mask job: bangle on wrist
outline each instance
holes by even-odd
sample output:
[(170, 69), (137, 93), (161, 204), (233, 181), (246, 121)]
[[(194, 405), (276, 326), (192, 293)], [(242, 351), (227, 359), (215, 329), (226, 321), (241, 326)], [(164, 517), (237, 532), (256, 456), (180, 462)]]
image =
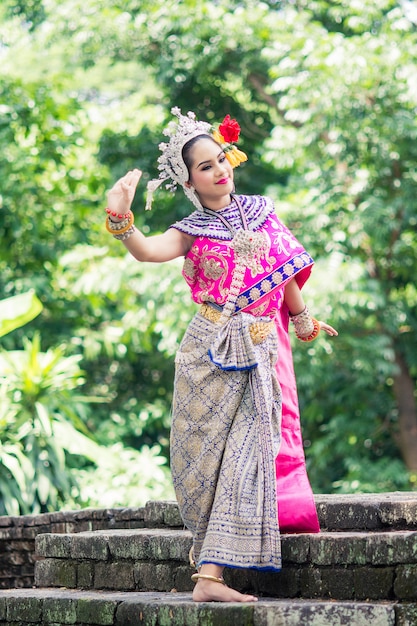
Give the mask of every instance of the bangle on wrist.
[(320, 325), (318, 321), (314, 318), (311, 318), (312, 321), (314, 326), (313, 331), (307, 336), (299, 336), (296, 331), (296, 334), (297, 338), (301, 341), (306, 342), (310, 342), (316, 339), (320, 332)]
[(117, 217), (118, 219), (129, 218), (131, 212), (130, 210), (127, 212), (123, 214), (124, 213), (118, 213), (115, 211), (110, 210), (112, 209), (106, 208), (105, 210), (108, 215), (110, 220), (112, 221), (111, 219), (111, 215), (113, 217)]
[(126, 231), (121, 234), (114, 234), (113, 237), (118, 240), (123, 241), (127, 240), (133, 233), (137, 231), (136, 227), (132, 224)]
[(119, 231), (129, 225), (129, 219), (124, 219), (117, 222), (114, 222), (109, 216), (107, 219), (110, 227), (111, 231)]
[(320, 331), (320, 325), (318, 321), (314, 318), (312, 318), (308, 309), (306, 305), (304, 309), (300, 314), (294, 315), (290, 315), (290, 318), (294, 326), (296, 335), (299, 340), (308, 342), (314, 340), (318, 335)]
[(128, 231), (132, 227), (134, 223), (134, 216), (132, 212), (129, 212), (123, 221), (116, 223), (111, 220), (109, 214), (106, 220), (106, 228), (109, 233), (113, 235), (117, 234), (121, 235)]

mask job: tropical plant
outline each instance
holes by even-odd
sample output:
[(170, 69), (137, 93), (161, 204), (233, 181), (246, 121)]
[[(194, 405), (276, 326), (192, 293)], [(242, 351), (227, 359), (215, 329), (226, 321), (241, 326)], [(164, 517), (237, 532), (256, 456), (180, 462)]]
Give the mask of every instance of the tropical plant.
[[(80, 357), (64, 357), (62, 348), (51, 349), (44, 353), (40, 351), (40, 339), (38, 333), (32, 340), (24, 339), (24, 349), (0, 352), (0, 372), (6, 409), (3, 413), (1, 441), (5, 443), (0, 457), (3, 470), (0, 487), (3, 496), (1, 506), (3, 513), (20, 513), (39, 512), (58, 508), (65, 500), (66, 495), (71, 492), (74, 482), (67, 468), (66, 449), (65, 441), (70, 440), (76, 428), (85, 431), (80, 415), (88, 399), (70, 395), (83, 382), (82, 373), (78, 365)], [(20, 487), (12, 493), (6, 485), (15, 483)], [(64, 437), (57, 437), (57, 423), (64, 432)]]
[[(87, 397), (77, 392), (84, 383), (83, 373), (79, 366), (81, 355), (65, 356), (65, 345), (42, 352), (39, 333), (35, 333), (32, 340), (23, 337), (23, 350), (0, 351), (0, 514), (16, 515), (55, 510), (63, 507), (96, 506), (121, 506), (128, 501), (134, 506), (143, 505), (154, 493), (163, 497), (174, 497), (165, 457), (160, 457), (160, 448), (156, 446), (139, 451), (120, 447), (120, 443), (110, 446), (99, 445), (86, 427), (91, 404), (106, 399)], [(0, 301), (0, 335), (15, 329), (27, 322), (41, 311), (42, 306), (34, 294), (30, 293)], [(98, 481), (101, 488), (97, 490)]]
[(33, 291), (29, 291), (21, 294), (4, 299), (0, 301), (0, 337), (1, 337), (22, 326), (36, 317), (42, 310), (43, 306)]
[[(313, 346), (294, 346), (307, 456), (313, 486), (320, 491), (402, 489), (417, 485), (416, 391), (417, 371), (415, 285), (417, 251), (415, 206), (416, 176), (416, 18), (412, 3), (401, 0), (336, 0), (247, 1), (229, 0), (140, 0), (42, 1), (4, 0), (0, 6), (0, 29), (2, 73), (0, 119), (1, 222), (0, 291), (5, 295), (19, 294), (34, 286), (45, 312), (29, 326), (3, 336), (2, 345), (9, 350), (21, 349), (22, 337), (40, 331), (45, 351), (65, 342), (67, 356), (82, 355), (85, 394), (109, 399), (86, 412), (87, 426), (101, 444), (135, 448), (160, 446), (162, 455), (168, 456), (169, 409), (172, 391), (173, 353), (192, 309), (177, 268), (137, 265), (102, 229), (105, 188), (125, 170), (138, 166), (145, 172), (134, 203), (136, 224), (145, 232), (160, 232), (187, 211), (187, 205), (161, 190), (157, 211), (142, 213), (145, 182), (154, 175), (160, 134), (173, 104), (218, 122), (227, 112), (241, 121), (242, 147), (251, 157), (236, 175), (239, 191), (269, 194), (274, 199), (279, 214), (317, 260), (307, 295), (317, 315), (331, 320), (340, 332), (337, 342), (321, 338)], [(67, 458), (83, 472), (86, 462), (68, 452)]]

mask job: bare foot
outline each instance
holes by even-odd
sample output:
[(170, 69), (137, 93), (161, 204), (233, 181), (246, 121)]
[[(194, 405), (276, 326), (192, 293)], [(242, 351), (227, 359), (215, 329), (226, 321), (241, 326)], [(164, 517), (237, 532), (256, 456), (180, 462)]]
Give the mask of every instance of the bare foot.
[(201, 579), (199, 579), (194, 588), (193, 593), (193, 600), (196, 602), (208, 602), (212, 601), (221, 602), (240, 602), (244, 603), (249, 602), (255, 602), (259, 599), (252, 595), (243, 594), (223, 584), (217, 582)]

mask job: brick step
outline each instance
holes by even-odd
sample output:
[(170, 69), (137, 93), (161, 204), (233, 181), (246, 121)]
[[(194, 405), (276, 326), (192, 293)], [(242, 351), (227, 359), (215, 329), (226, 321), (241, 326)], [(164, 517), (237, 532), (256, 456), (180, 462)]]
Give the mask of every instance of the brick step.
[[(282, 535), (283, 570), (279, 573), (261, 572), (227, 568), (225, 579), (237, 589), (273, 597), (310, 598), (329, 598), (341, 600), (384, 600), (417, 601), (417, 531), (368, 532), (322, 532), (318, 534)], [(57, 587), (135, 591), (154, 591), (169, 592), (174, 588), (180, 592), (192, 590), (190, 578), (192, 571), (188, 563), (188, 554), (192, 538), (188, 531), (172, 529), (133, 529), (128, 530), (101, 531), (72, 534), (39, 534), (36, 540), (37, 561), (35, 571), (35, 584), (39, 587)]]
[(271, 598), (260, 599), (257, 603), (246, 604), (193, 603), (189, 593), (110, 592), (76, 591), (61, 589), (0, 590), (0, 626), (49, 626), (70, 624), (74, 626), (170, 626), (280, 626), (340, 626), (348, 624), (354, 626), (414, 626), (417, 622), (417, 604), (397, 604), (393, 602), (358, 602), (314, 600), (279, 600)]

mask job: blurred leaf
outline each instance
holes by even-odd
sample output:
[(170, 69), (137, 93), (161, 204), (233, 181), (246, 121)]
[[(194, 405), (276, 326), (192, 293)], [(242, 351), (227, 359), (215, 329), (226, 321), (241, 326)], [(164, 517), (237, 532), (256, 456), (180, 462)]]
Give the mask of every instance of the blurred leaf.
[(42, 310), (42, 304), (36, 296), (34, 292), (29, 292), (7, 298), (0, 301), (0, 337), (24, 325), (36, 317)]

